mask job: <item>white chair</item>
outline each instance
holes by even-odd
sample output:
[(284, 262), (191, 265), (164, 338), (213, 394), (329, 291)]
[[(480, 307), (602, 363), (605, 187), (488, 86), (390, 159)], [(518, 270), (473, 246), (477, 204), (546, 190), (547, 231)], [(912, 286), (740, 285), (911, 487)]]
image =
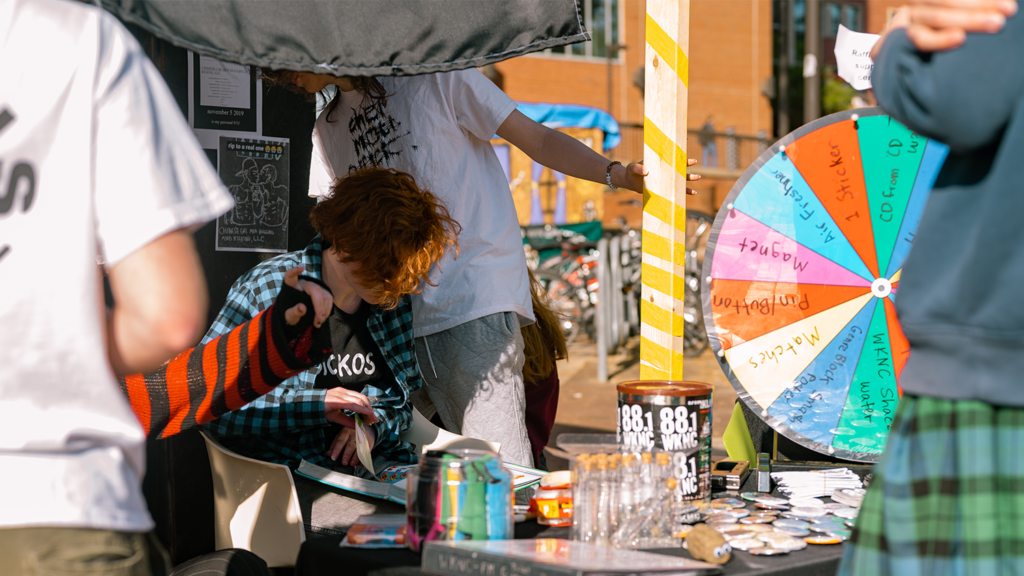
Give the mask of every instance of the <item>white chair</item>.
[(301, 544), (306, 540), (298, 498), (290, 471), (287, 466), (260, 461), (238, 455), (225, 448), (204, 432), (212, 472), (215, 506), (215, 527), (216, 549), (239, 548), (251, 551), (266, 561), (269, 567), (290, 567), (295, 565)]
[[(293, 567), (305, 535), (298, 497), (290, 469), (286, 466), (243, 457), (230, 451), (204, 432), (211, 467), (214, 491), (216, 549), (239, 548), (251, 551), (266, 561), (269, 567)], [(461, 448), (483, 449), (499, 452), (501, 444), (461, 436), (438, 428), (413, 408), (413, 422), (408, 430), (400, 438), (419, 447), (421, 452), (434, 449)]]

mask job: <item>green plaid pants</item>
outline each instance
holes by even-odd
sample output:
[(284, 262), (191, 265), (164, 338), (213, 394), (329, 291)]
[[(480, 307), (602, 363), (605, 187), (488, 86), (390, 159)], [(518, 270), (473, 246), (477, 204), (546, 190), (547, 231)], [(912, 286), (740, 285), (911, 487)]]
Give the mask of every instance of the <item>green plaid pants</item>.
[(878, 575), (921, 576), (954, 575), (984, 576), (1024, 574), (1024, 409), (994, 406), (983, 402), (947, 400), (905, 395), (901, 400), (884, 455), (876, 467), (874, 478), (867, 493), (851, 539), (847, 544), (839, 572), (843, 576)]

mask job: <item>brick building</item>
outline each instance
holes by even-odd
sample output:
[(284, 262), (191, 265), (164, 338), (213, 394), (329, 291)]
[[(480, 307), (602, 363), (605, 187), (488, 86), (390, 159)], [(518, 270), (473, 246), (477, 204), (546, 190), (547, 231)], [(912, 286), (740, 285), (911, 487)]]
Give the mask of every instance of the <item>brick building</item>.
[(866, 0), (866, 14), (865, 27), (864, 31), (877, 34), (882, 31), (894, 11), (899, 7), (907, 3), (902, 0)]

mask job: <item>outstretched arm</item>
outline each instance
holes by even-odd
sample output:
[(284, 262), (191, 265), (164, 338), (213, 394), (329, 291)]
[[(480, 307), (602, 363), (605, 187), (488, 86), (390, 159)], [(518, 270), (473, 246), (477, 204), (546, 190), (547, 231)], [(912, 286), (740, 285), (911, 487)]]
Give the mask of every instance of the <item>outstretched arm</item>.
[(156, 239), (117, 262), (107, 272), (115, 304), (107, 310), (107, 342), (108, 358), (115, 374), (119, 376), (135, 372), (152, 370), (195, 342), (199, 338), (207, 307), (206, 286), (190, 229), (178, 229)]
[(320, 326), (331, 309), (331, 293), (316, 284), (298, 280), (300, 267), (286, 273), (284, 287), (275, 304), (230, 332), (178, 355), (161, 369), (148, 374), (133, 374), (121, 379), (122, 390), (128, 395), (132, 407), (150, 438), (166, 438), (198, 424), (206, 423), (267, 393), (283, 381), (314, 365), (329, 351), (329, 338), (317, 338)]
[[(532, 120), (515, 109), (498, 128), (497, 134), (524, 152), (534, 160), (552, 169), (570, 176), (605, 184), (609, 160), (569, 135), (556, 131)], [(648, 174), (641, 163), (631, 163), (626, 166), (616, 165), (611, 168), (611, 182), (615, 187), (626, 188), (639, 193), (643, 192), (644, 177)], [(688, 180), (694, 181), (700, 179), (700, 175), (689, 175)], [(691, 159), (687, 165), (693, 165), (697, 162)], [(687, 189), (687, 193), (694, 195), (694, 191)]]

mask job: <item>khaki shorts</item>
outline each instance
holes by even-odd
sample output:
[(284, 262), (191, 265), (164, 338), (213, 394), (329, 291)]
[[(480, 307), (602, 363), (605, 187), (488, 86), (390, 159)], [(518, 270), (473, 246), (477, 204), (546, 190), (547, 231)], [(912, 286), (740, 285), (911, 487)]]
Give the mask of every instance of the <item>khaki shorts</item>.
[(90, 576), (165, 576), (169, 565), (162, 547), (151, 537), (144, 533), (131, 533), (82, 528), (28, 527), (0, 529), (0, 572), (14, 576), (48, 576), (67, 575)]

